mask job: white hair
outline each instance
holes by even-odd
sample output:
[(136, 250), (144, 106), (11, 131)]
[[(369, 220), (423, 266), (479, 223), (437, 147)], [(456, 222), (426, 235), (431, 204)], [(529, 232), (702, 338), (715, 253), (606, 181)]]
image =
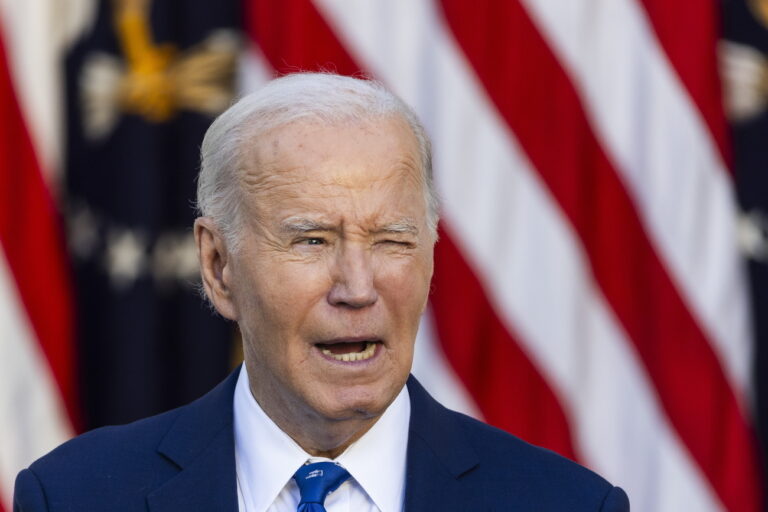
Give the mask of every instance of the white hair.
[(418, 145), (429, 230), (436, 236), (438, 217), (438, 200), (433, 183), (430, 140), (413, 110), (380, 83), (372, 80), (355, 78), (328, 73), (294, 73), (275, 79), (256, 91), (243, 97), (217, 118), (206, 131), (201, 150), (201, 168), (197, 185), (197, 207), (200, 215), (212, 218), (230, 250), (237, 250), (239, 234), (241, 226), (238, 175), (244, 168), (243, 153), (258, 138), (277, 128), (299, 120), (311, 120), (329, 124), (351, 121), (365, 121), (383, 117), (396, 116), (407, 122)]

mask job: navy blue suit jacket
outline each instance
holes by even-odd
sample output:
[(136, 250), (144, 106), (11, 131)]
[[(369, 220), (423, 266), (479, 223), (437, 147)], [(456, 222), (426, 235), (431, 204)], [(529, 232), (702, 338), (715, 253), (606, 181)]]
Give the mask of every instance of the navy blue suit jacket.
[[(238, 371), (231, 376), (202, 398), (184, 407), (124, 426), (96, 429), (64, 444), (22, 471), (17, 477), (14, 500), (14, 512), (88, 512), (92, 511), (131, 512), (212, 511), (237, 512), (233, 422), (233, 395)], [(609, 512), (629, 510), (627, 495), (590, 471), (551, 452), (528, 444), (508, 434), (440, 406), (412, 376), (407, 383), (412, 404), (407, 457), (405, 511), (599, 511)]]

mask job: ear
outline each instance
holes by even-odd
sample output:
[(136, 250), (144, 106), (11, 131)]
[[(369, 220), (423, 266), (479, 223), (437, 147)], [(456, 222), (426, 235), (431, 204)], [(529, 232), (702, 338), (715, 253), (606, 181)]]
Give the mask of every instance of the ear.
[(231, 289), (231, 260), (224, 240), (212, 219), (208, 217), (200, 217), (195, 220), (194, 227), (194, 235), (197, 249), (203, 287), (207, 296), (219, 313), (224, 317), (230, 320), (237, 321), (238, 317)]

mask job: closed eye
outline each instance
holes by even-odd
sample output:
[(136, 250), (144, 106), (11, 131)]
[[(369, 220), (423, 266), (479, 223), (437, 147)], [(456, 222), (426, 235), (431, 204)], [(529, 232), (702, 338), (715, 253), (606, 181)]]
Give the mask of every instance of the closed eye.
[(409, 248), (414, 246), (414, 243), (406, 240), (388, 239), (383, 239), (385, 240), (381, 240), (377, 243), (399, 246)]

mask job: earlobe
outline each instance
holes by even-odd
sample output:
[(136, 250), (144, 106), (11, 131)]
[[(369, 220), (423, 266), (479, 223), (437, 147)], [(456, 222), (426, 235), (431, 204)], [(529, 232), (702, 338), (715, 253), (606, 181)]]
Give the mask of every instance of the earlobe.
[(219, 313), (224, 317), (231, 320), (237, 321), (237, 316), (232, 297), (231, 282), (229, 278), (230, 264), (229, 254), (226, 245), (213, 220), (207, 217), (200, 217), (195, 220), (194, 227), (194, 234), (197, 249), (203, 287), (207, 296)]

